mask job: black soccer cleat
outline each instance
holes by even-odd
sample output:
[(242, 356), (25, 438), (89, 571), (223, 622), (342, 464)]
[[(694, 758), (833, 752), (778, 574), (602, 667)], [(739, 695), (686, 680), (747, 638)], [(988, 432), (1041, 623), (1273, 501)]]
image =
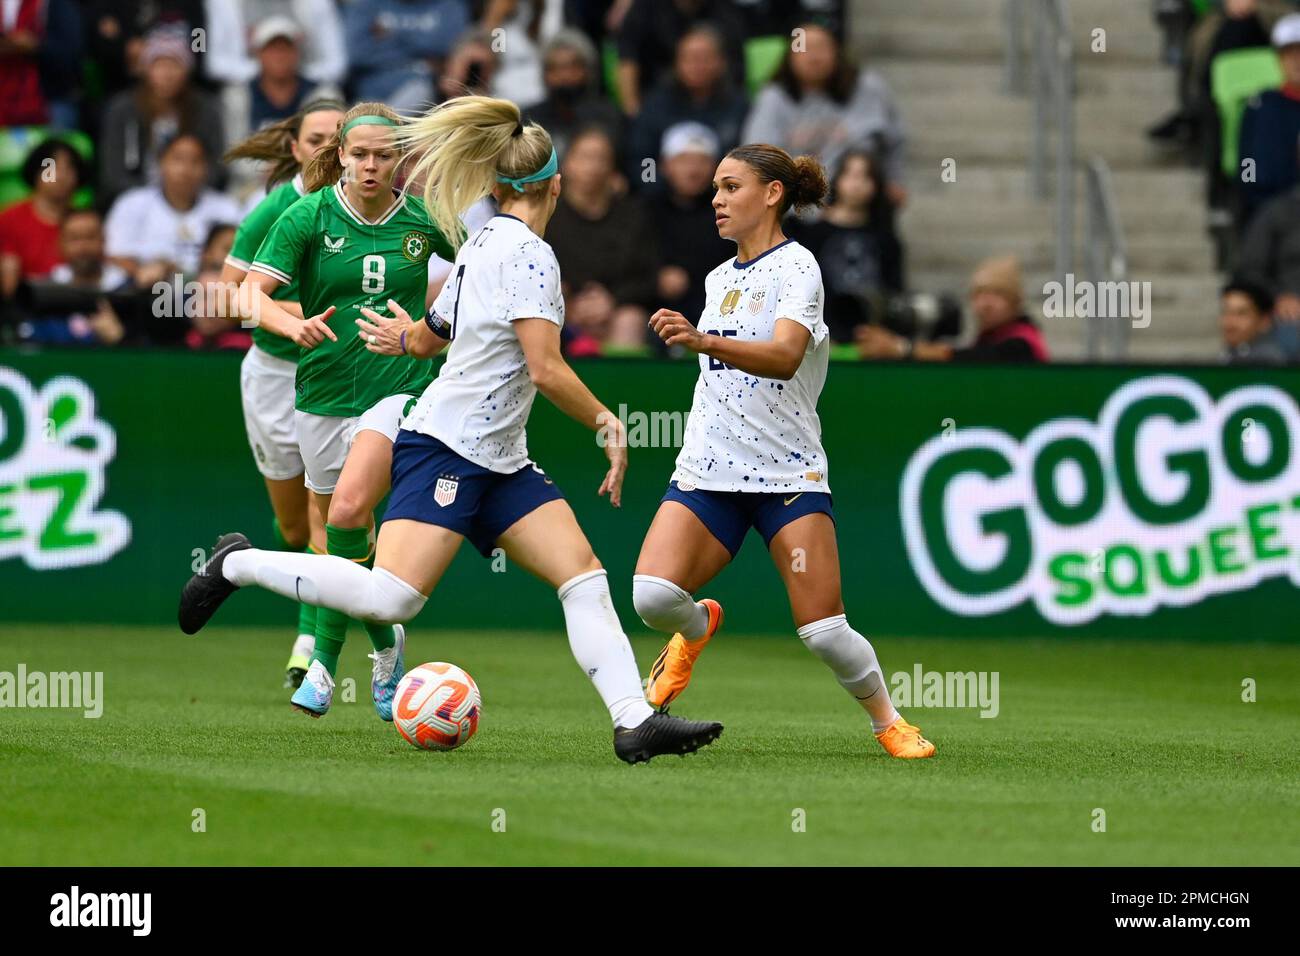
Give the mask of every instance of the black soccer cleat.
[(662, 754), (676, 754), (680, 756), (694, 752), (717, 739), (723, 731), (723, 725), (717, 722), (692, 721), (662, 713), (654, 713), (635, 728), (619, 728), (615, 729), (614, 746), (616, 755), (622, 760), (630, 764), (640, 763)]
[(306, 674), (306, 670), (299, 667), (287, 668), (285, 679), (283, 686), (286, 689), (296, 689), (301, 686)]
[(195, 634), (211, 619), (224, 600), (239, 587), (227, 581), (221, 572), (225, 557), (234, 552), (252, 548), (251, 542), (241, 533), (228, 533), (218, 539), (211, 556), (202, 569), (191, 577), (182, 590), (178, 613), (179, 626), (185, 634)]

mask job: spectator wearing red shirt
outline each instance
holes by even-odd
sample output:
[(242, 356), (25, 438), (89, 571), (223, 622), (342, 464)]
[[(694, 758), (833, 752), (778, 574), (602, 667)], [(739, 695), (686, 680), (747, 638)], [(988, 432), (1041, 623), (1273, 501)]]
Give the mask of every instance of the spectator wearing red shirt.
[(0, 214), (0, 289), (5, 297), (12, 296), (20, 282), (25, 279), (46, 277), (62, 259), (59, 235), (61, 221), (70, 207), (73, 194), (85, 180), (84, 163), (74, 149), (62, 140), (48, 139), (37, 145), (28, 155), (23, 165), (23, 177), (33, 192), (30, 198), (14, 204)]

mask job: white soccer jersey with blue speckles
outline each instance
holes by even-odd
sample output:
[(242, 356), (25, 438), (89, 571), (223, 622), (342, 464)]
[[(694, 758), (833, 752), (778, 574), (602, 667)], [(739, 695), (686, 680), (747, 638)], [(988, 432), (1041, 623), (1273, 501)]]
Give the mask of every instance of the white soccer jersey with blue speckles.
[(750, 375), (703, 354), (699, 356), (700, 374), (673, 479), (683, 489), (779, 493), (798, 492), (830, 492), (817, 403), (828, 371), (829, 337), (823, 318), (823, 292), (820, 269), (813, 254), (794, 240), (788, 240), (743, 265), (733, 258), (713, 270), (706, 279), (706, 304), (698, 324), (700, 331), (754, 341), (772, 340), (777, 319), (787, 318), (806, 326), (811, 334), (807, 350), (793, 378), (787, 382)]
[(433, 436), (470, 461), (495, 472), (512, 473), (528, 464), (525, 425), (536, 393), (513, 322), (525, 318), (542, 318), (563, 326), (564, 308), (558, 264), (551, 247), (515, 217), (499, 213), (467, 240), (458, 253), (452, 271), (431, 309), (451, 333), (451, 343), (444, 366), (403, 422), (404, 428)]

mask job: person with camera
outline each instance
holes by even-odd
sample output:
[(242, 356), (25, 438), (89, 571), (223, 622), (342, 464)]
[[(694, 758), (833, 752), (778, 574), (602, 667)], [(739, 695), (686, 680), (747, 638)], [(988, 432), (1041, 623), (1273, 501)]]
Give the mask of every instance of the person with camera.
[[(126, 271), (105, 259), (103, 220), (94, 208), (71, 209), (64, 215), (59, 232), (59, 244), (62, 261), (51, 270), (47, 282), (50, 287), (43, 296), (39, 290), (32, 295), (33, 302), (49, 302), (50, 312), (57, 312), (55, 301), (64, 302), (72, 310), (62, 314), (50, 314), (43, 307), (18, 324), (18, 337), (23, 342), (46, 344), (118, 345), (126, 335), (126, 329), (120, 316), (105, 294), (129, 290), (130, 281)], [(76, 296), (76, 292), (86, 293), (84, 298)]]
[(862, 326), (857, 330), (858, 354), (865, 359), (910, 359), (944, 362), (1032, 363), (1049, 361), (1049, 354), (1040, 328), (1027, 314), (1024, 307), (1024, 293), (1019, 262), (1013, 255), (987, 259), (977, 267), (971, 279), (970, 301), (977, 320), (978, 332), (973, 344), (963, 347), (955, 347), (947, 343), (914, 341), (876, 325)]

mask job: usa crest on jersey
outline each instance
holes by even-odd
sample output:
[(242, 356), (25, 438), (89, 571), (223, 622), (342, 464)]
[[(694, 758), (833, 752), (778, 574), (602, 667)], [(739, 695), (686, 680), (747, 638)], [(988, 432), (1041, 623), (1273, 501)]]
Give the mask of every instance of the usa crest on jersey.
[(439, 506), (446, 507), (454, 502), (458, 488), (458, 478), (441, 477), (437, 480), (435, 488), (434, 499)]

